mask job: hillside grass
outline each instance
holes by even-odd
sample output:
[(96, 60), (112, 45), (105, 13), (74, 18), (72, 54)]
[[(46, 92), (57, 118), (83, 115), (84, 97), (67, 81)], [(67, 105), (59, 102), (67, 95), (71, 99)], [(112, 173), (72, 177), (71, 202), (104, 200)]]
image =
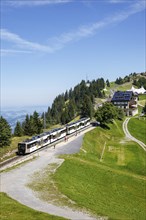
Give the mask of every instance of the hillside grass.
[(139, 140), (145, 143), (146, 145), (146, 117), (142, 117), (138, 118), (131, 118), (128, 124), (128, 129), (132, 136), (133, 136)]
[(86, 207), (87, 210), (99, 216), (107, 216), (111, 219), (142, 219), (144, 220), (146, 215), (145, 210), (145, 195), (144, 197), (145, 189), (145, 181), (136, 177), (122, 173), (118, 172), (107, 167), (101, 166), (97, 163), (97, 164), (89, 162), (86, 160), (79, 160), (79, 158), (68, 158), (65, 163), (61, 166), (55, 176), (59, 189), (72, 200), (76, 202), (80, 208)]
[(62, 220), (66, 218), (64, 218), (51, 215), (38, 211), (32, 209), (28, 207), (23, 205), (12, 199), (4, 193), (0, 193), (0, 219), (3, 220), (39, 220)]
[(31, 138), (28, 136), (24, 136), (20, 137), (12, 137), (10, 146), (6, 146), (2, 148), (0, 148), (0, 162), (2, 162), (2, 161), (12, 157), (16, 156), (17, 149), (18, 145), (18, 143), (25, 140), (26, 139)]
[(112, 82), (110, 83), (110, 87), (106, 87), (107, 91), (104, 92), (107, 94), (109, 94), (110, 90), (119, 91), (117, 90), (122, 91), (130, 90), (132, 86), (132, 80), (131, 82), (127, 82), (123, 84), (119, 85), (114, 82)]
[[(110, 129), (103, 129), (98, 127), (85, 135), (82, 150), (78, 154), (65, 156), (65, 161), (61, 167), (59, 167), (54, 177), (59, 190), (69, 198), (77, 203), (79, 207), (84, 207), (88, 210), (97, 215), (107, 216), (111, 219), (145, 219), (146, 215), (145, 203), (146, 189), (146, 153), (138, 145), (131, 141), (125, 139), (122, 129), (122, 123), (118, 121), (108, 127)], [(101, 156), (105, 145), (105, 148), (102, 159)]]
[(81, 209), (85, 209), (90, 212), (98, 216), (107, 216), (111, 219), (133, 219), (137, 220), (138, 219), (145, 220), (146, 214), (145, 204), (146, 190), (146, 154), (143, 149), (139, 147), (139, 145), (125, 138), (122, 128), (122, 121), (113, 121), (115, 123), (108, 125), (106, 129), (99, 127), (85, 134), (81, 150), (78, 154), (62, 156), (61, 157), (65, 158), (65, 162), (58, 168), (56, 172), (50, 172), (49, 167), (45, 170), (41, 171), (42, 175), (38, 173), (33, 178), (32, 183), (30, 183), (30, 187), (34, 190), (38, 192), (38, 196), (42, 196), (41, 198), (47, 201), (48, 195), (59, 204), (68, 205), (72, 207), (76, 206)]
[(138, 101), (138, 104), (144, 107), (146, 103), (146, 100), (140, 100), (142, 101)]
[(140, 95), (139, 96), (139, 100), (141, 101), (142, 100), (146, 101), (146, 94), (142, 94)]
[[(144, 107), (146, 103), (146, 94), (142, 94), (138, 96), (138, 100), (139, 98), (138, 103), (138, 104), (142, 106)], [(144, 109), (142, 107), (140, 108)]]

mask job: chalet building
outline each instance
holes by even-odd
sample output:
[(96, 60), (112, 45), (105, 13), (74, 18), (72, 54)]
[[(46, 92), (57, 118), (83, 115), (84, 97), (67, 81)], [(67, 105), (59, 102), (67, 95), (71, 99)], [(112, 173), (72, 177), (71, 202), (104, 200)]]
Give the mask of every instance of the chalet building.
[(122, 108), (124, 111), (126, 116), (133, 116), (137, 114), (138, 114), (137, 101), (138, 103), (138, 97), (134, 95), (135, 94), (131, 91), (118, 91), (116, 92), (115, 92), (111, 100), (112, 103), (119, 108)]

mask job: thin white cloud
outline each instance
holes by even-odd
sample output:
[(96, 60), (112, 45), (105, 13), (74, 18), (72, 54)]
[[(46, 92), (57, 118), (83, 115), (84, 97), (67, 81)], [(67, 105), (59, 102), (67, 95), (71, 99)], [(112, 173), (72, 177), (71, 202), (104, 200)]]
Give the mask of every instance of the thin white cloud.
[(57, 37), (52, 38), (54, 39), (50, 39), (47, 41), (49, 42), (44, 45), (37, 43), (28, 41), (22, 38), (18, 35), (10, 32), (8, 30), (2, 29), (1, 32), (1, 37), (3, 41), (7, 41), (11, 43), (12, 43), (12, 50), (15, 46), (15, 49), (22, 49), (22, 51), (35, 52), (40, 51), (38, 52), (48, 53), (52, 53), (63, 48), (64, 47), (69, 43), (73, 42), (78, 41), (86, 37), (86, 38), (96, 34), (98, 30), (111, 25), (120, 23), (121, 22), (125, 20), (129, 17), (136, 13), (140, 12), (146, 8), (146, 5), (144, 1), (138, 1), (134, 4), (130, 5), (130, 6), (127, 11), (122, 11), (110, 17), (106, 17), (106, 18), (100, 21), (93, 23), (89, 25), (85, 25), (80, 27), (76, 30), (71, 32), (64, 33)]
[(6, 49), (2, 49), (1, 51), (1, 55), (4, 56), (14, 55), (19, 54), (29, 54), (33, 52), (26, 50), (20, 50)]
[(68, 3), (72, 1), (73, 0), (41, 0), (43, 1), (39, 0), (12, 0), (14, 1), (10, 0), (6, 0), (5, 3), (5, 5), (8, 5), (14, 7), (30, 6), (39, 6), (48, 5), (55, 4)]
[(96, 22), (89, 25), (83, 26), (82, 26), (77, 30), (73, 32), (71, 32), (65, 33), (55, 39), (56, 41), (56, 46), (58, 41), (58, 48), (62, 48), (63, 47), (68, 43), (70, 42), (79, 40), (83, 38), (88, 37), (95, 34), (98, 30), (110, 25), (115, 24), (116, 24), (125, 20), (130, 16), (134, 14), (144, 10), (146, 7), (146, 5), (144, 1), (139, 1), (134, 4), (131, 5), (127, 11), (121, 11), (121, 13), (118, 12), (118, 13), (112, 16), (106, 18), (101, 21)]
[[(118, 3), (128, 2), (128, 0), (109, 0), (109, 3), (117, 4)], [(131, 1), (132, 0), (130, 0), (130, 1)]]
[(29, 51), (37, 51), (48, 52), (52, 52), (52, 51), (51, 47), (44, 45), (28, 41), (23, 39), (19, 36), (16, 34), (10, 32), (5, 29), (1, 29), (1, 39), (5, 41), (7, 41), (12, 43), (18, 48), (24, 48), (28, 50)]
[(126, 3), (132, 3), (133, 4), (137, 2), (143, 2), (144, 4), (145, 0), (107, 0), (109, 4), (110, 3), (113, 4)]

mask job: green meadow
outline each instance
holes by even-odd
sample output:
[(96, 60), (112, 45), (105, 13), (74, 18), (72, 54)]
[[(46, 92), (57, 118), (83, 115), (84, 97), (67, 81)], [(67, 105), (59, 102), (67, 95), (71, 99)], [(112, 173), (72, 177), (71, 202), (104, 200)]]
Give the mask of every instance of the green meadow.
[(116, 121), (105, 129), (98, 127), (85, 135), (81, 151), (77, 154), (64, 156), (65, 160), (61, 167), (58, 168), (54, 176), (54, 179), (59, 190), (70, 199), (76, 202), (77, 205), (81, 208), (85, 208), (98, 216), (107, 216), (111, 219), (139, 219), (144, 220), (146, 217), (146, 211), (145, 207), (146, 203), (146, 153), (135, 143), (126, 139), (123, 134), (121, 121)]
[(7, 196), (5, 193), (0, 193), (0, 219), (3, 220), (38, 220), (66, 220), (63, 218), (47, 214), (42, 212), (36, 211), (21, 204)]
[(145, 106), (146, 102), (146, 94), (141, 94), (143, 95), (139, 95), (138, 99), (139, 97), (139, 99), (138, 103), (143, 106)]
[(141, 101), (142, 100), (146, 101), (146, 94), (142, 94), (140, 95), (139, 96), (139, 100)]
[(131, 118), (128, 124), (128, 129), (132, 136), (133, 136), (139, 140), (145, 143), (146, 145), (146, 117), (141, 117), (137, 118)]
[(2, 162), (2, 161), (10, 158), (16, 156), (17, 146), (18, 146), (18, 142), (20, 142), (30, 137), (28, 136), (24, 136), (20, 137), (12, 137), (10, 146), (6, 146), (2, 148), (0, 148), (0, 162)]

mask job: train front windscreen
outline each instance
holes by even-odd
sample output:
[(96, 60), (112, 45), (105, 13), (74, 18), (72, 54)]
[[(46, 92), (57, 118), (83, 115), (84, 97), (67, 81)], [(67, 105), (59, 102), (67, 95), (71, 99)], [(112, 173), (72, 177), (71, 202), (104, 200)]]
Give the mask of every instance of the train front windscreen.
[(18, 146), (18, 154), (25, 154), (26, 144), (24, 143), (19, 143)]

